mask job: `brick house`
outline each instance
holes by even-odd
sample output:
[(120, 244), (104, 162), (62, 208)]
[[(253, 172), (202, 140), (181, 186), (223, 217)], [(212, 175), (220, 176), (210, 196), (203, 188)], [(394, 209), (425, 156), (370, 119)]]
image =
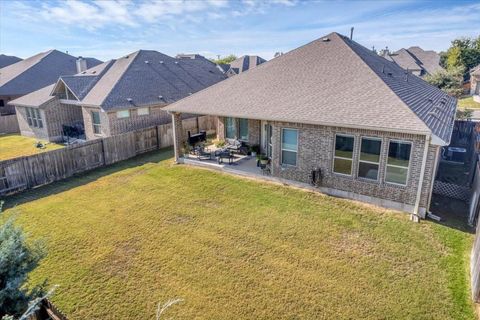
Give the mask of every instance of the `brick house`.
[(174, 125), (175, 155), (177, 162), (182, 162), (180, 151), (184, 138), (180, 120), (182, 113), (206, 114), (218, 117), (218, 139), (236, 138), (250, 145), (259, 145), (262, 152), (271, 159), (271, 176), (281, 179), (309, 183), (313, 172), (321, 171), (321, 178), (316, 185), (322, 192), (338, 196), (355, 199), (412, 213), (415, 218), (424, 217), (428, 209), (440, 148), (449, 144), (453, 128), (456, 100), (391, 62), (344, 36), (332, 33), (263, 64), (248, 72), (228, 79), (207, 89), (172, 104), (166, 108), (172, 115)]
[(78, 74), (70, 76), (61, 76), (50, 91), (43, 89), (12, 102), (25, 120), (18, 120), (22, 134), (39, 136), (39, 128), (33, 128), (34, 121), (28, 119), (27, 107), (40, 110), (40, 115), (44, 117), (43, 124), (47, 129), (41, 130), (41, 137), (53, 141), (62, 140), (57, 131), (51, 136), (49, 129), (79, 123), (84, 129), (85, 138), (89, 140), (123, 133), (155, 125), (169, 123), (172, 119), (162, 107), (227, 78), (213, 63), (199, 55), (189, 55), (173, 58), (156, 51), (141, 50), (115, 60), (108, 61)]
[(97, 65), (102, 62), (93, 58), (77, 58), (68, 54), (55, 50), (50, 50), (45, 52), (40, 53), (28, 58), (6, 66), (0, 69), (0, 115), (5, 114), (11, 114), (15, 113), (15, 107), (8, 103), (17, 98), (45, 87), (57, 81), (58, 77), (62, 75), (72, 75)]
[(470, 93), (475, 101), (480, 103), (480, 65), (478, 65), (478, 66), (472, 69), (470, 73)]
[(443, 69), (440, 64), (440, 56), (437, 52), (430, 50), (426, 51), (416, 45), (407, 49), (403, 48), (395, 52), (391, 52), (387, 49), (381, 50), (380, 55), (386, 59), (395, 63), (404, 69), (409, 70), (413, 74), (422, 77), (433, 74)]

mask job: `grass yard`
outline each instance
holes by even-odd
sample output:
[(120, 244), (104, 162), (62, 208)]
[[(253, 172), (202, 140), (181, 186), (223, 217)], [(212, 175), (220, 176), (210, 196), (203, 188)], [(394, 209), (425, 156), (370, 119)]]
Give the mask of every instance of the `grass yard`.
[(472, 96), (468, 96), (463, 98), (458, 99), (458, 107), (462, 109), (480, 109), (480, 103), (474, 101)]
[(184, 301), (169, 308), (164, 316), (170, 319), (272, 319), (474, 319), (474, 310), (470, 300), (468, 276), (468, 262), (473, 236), (463, 231), (427, 221), (417, 224), (410, 222), (407, 215), (353, 202), (273, 184), (269, 184), (181, 165), (172, 165), (171, 150), (153, 153), (8, 199), (6, 212), (2, 219), (13, 216), (32, 238), (44, 240), (48, 245), (48, 255), (37, 269), (31, 272), (30, 285), (45, 281), (60, 285), (52, 299), (71, 319), (154, 319), (157, 303), (181, 297)]
[(46, 147), (45, 149), (40, 149), (35, 146), (35, 143), (40, 140), (35, 138), (31, 138), (22, 136), (17, 134), (7, 134), (3, 135), (0, 135), (0, 161), (4, 160), (18, 157), (31, 155), (64, 147), (58, 144), (52, 143), (48, 143), (42, 140)]

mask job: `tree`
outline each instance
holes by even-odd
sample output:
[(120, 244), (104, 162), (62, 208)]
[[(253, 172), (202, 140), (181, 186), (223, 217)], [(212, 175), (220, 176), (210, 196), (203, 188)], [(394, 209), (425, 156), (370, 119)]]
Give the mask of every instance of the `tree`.
[(476, 38), (461, 38), (453, 40), (450, 47), (446, 53), (446, 65), (447, 69), (458, 68), (462, 68), (464, 80), (469, 80), (469, 71), (474, 67), (480, 64), (480, 35)]
[(217, 60), (214, 59), (211, 61), (217, 64), (229, 64), (238, 58), (233, 54), (231, 54), (222, 58), (217, 59)]
[(0, 320), (4, 315), (20, 316), (28, 307), (28, 302), (40, 296), (42, 291), (42, 286), (38, 286), (29, 291), (23, 288), (26, 281), (28, 273), (36, 267), (45, 254), (42, 243), (37, 241), (31, 245), (27, 244), (25, 236), (21, 228), (15, 226), (11, 218), (7, 222), (0, 226)]
[(463, 92), (463, 67), (457, 67), (455, 68), (451, 68), (447, 70), (440, 70), (433, 74), (425, 77), (426, 81), (444, 91), (448, 94), (452, 96), (458, 97), (462, 96)]

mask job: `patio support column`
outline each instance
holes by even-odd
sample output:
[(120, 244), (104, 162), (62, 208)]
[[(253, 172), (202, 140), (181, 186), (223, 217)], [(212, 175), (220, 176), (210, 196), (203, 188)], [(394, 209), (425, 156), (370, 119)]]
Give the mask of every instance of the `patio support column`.
[(421, 168), (420, 172), (416, 198), (414, 209), (414, 210), (411, 216), (411, 220), (415, 222), (419, 222), (420, 221), (419, 210), (420, 203), (423, 185), (424, 180), (425, 176), (425, 170), (428, 154), (428, 149), (430, 142), (431, 137), (428, 134), (425, 138), (424, 151), (423, 155)]
[(175, 162), (179, 164), (179, 161), (183, 144), (184, 141), (183, 132), (182, 122), (180, 113), (173, 112), (171, 113), (172, 117), (173, 138), (174, 148)]

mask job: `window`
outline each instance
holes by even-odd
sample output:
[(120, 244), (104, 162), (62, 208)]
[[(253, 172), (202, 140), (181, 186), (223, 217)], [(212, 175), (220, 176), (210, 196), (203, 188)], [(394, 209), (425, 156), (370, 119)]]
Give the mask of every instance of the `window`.
[(4, 101), (3, 99), (0, 99), (0, 107), (4, 107), (5, 106)]
[(225, 138), (233, 139), (236, 138), (236, 132), (235, 119), (230, 117), (226, 117), (228, 118), (225, 118)]
[(239, 119), (239, 134), (240, 138), (238, 139), (246, 141), (248, 140), (248, 119)]
[(298, 129), (282, 129), (282, 142), (281, 155), (282, 165), (289, 165), (296, 166), (297, 162), (298, 140)]
[(411, 150), (411, 143), (407, 142), (395, 141), (390, 141), (389, 146), (388, 157), (386, 169), (386, 182), (404, 185), (408, 184), (407, 183), (408, 173)]
[(121, 111), (117, 111), (117, 118), (126, 118), (130, 117), (130, 111), (128, 110), (123, 110)]
[(137, 111), (137, 115), (141, 116), (142, 115), (149, 115), (149, 108), (147, 107), (145, 108), (138, 108)]
[(39, 128), (43, 128), (43, 121), (42, 119), (40, 110), (35, 108), (26, 107), (27, 123), (31, 126)]
[(352, 174), (353, 151), (354, 143), (354, 137), (352, 136), (341, 135), (337, 134), (335, 137), (335, 148), (334, 159), (333, 172), (348, 175)]
[(92, 118), (92, 122), (93, 130), (94, 134), (101, 134), (101, 128), (100, 113), (97, 111), (92, 111), (91, 114)]
[(358, 177), (369, 179), (376, 180), (378, 179), (381, 145), (381, 140), (374, 138), (361, 138), (361, 149), (359, 161)]

